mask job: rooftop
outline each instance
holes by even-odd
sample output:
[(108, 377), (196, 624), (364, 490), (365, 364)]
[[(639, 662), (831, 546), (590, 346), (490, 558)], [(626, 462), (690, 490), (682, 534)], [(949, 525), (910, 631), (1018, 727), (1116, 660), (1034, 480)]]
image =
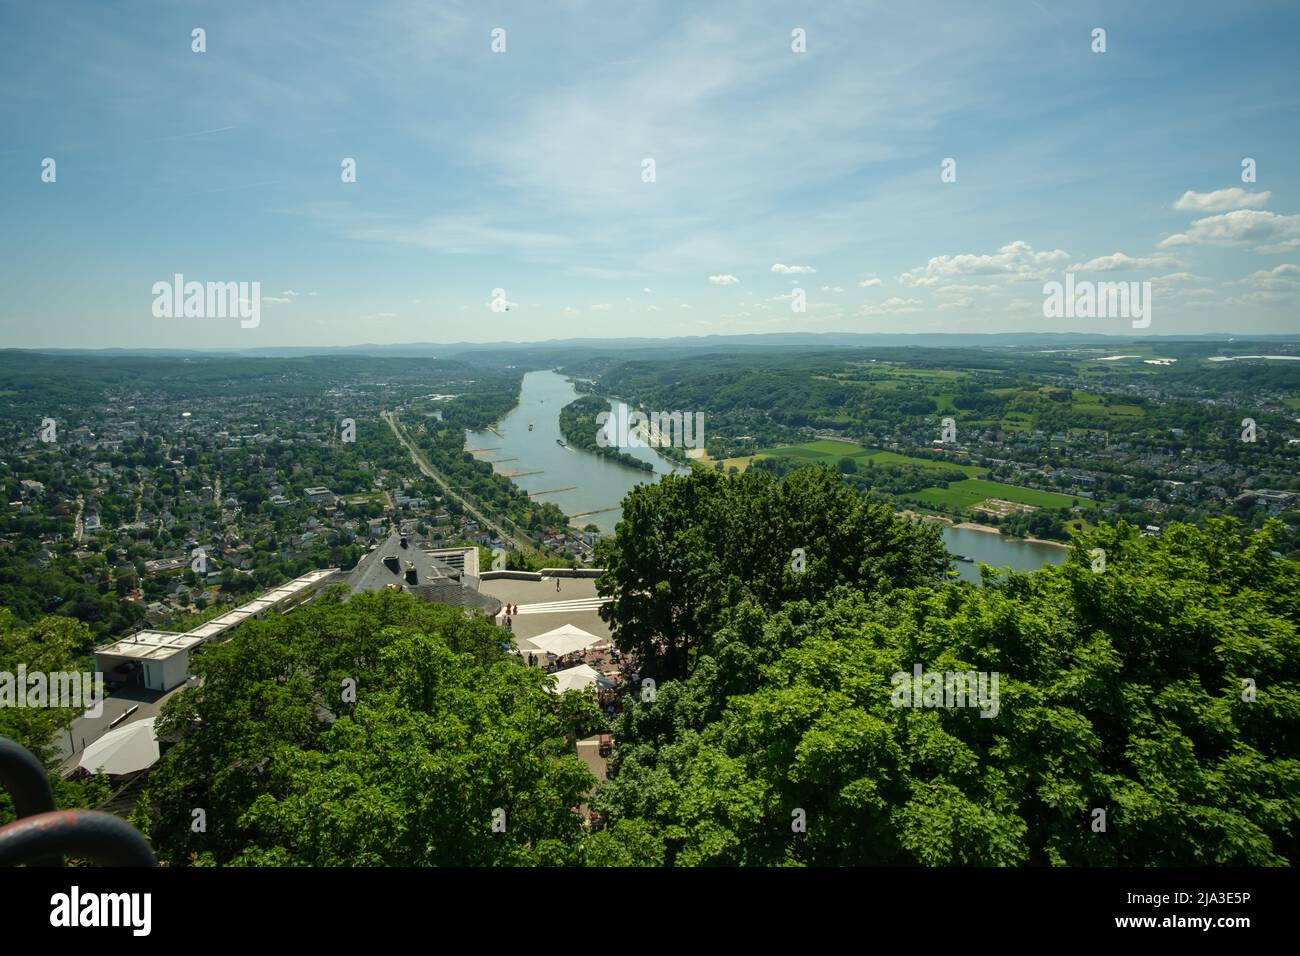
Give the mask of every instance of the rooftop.
[(462, 573), (419, 547), (415, 540), (395, 529), (382, 542), (360, 560), (348, 578), (351, 593), (391, 589), (413, 594), (425, 600), (481, 610), (490, 615), (495, 614), (501, 604), (495, 598), (482, 594), (463, 579)]
[(317, 586), (336, 573), (336, 569), (324, 569), (310, 572), (274, 589), (239, 607), (192, 629), (187, 633), (203, 639), (211, 639), (236, 626), (248, 618), (280, 605)]
[(109, 645), (96, 649), (96, 653), (141, 660), (166, 660), (180, 652), (189, 650), (203, 642), (203, 638), (192, 633), (175, 633), (147, 630), (142, 630)]

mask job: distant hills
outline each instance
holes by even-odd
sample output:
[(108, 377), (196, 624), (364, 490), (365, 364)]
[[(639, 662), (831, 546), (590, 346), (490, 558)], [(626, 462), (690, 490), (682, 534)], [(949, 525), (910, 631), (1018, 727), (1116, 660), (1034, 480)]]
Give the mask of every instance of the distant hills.
[(1129, 347), (1145, 342), (1296, 342), (1296, 335), (1240, 335), (1212, 334), (1133, 337), (1135, 336), (1077, 333), (918, 333), (782, 332), (777, 333), (658, 338), (639, 337), (617, 338), (575, 338), (534, 341), (375, 344), (371, 343), (343, 346), (308, 345), (238, 349), (180, 349), (114, 348), (96, 349), (50, 348), (11, 350), (69, 355), (134, 356), (238, 355), (258, 357), (298, 357), (310, 355), (355, 355), (448, 358), (459, 354), (527, 349), (531, 351), (585, 349), (594, 351), (640, 349), (697, 351), (717, 348), (766, 350), (883, 347), (1056, 347), (1100, 344)]

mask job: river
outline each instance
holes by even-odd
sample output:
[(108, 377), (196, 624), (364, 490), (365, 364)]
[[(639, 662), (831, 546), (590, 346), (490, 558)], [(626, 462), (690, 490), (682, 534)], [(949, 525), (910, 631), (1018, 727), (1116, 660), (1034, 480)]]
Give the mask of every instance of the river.
[[(517, 406), (500, 420), (493, 431), (467, 432), (466, 448), (539, 500), (553, 502), (580, 525), (594, 524), (604, 533), (612, 533), (621, 515), (621, 499), (636, 485), (682, 469), (648, 448), (629, 448), (624, 451), (654, 466), (654, 473), (637, 470), (593, 454), (557, 443), (561, 436), (558, 419), (560, 409), (579, 396), (571, 381), (551, 370), (525, 373)], [(944, 527), (942, 536), (950, 551), (993, 566), (1027, 570), (1064, 562), (1067, 550), (964, 528)], [(979, 582), (977, 563), (957, 562), (955, 566), (964, 579)]]
[(956, 562), (955, 567), (964, 579), (979, 583), (978, 562), (997, 567), (1009, 567), (1022, 571), (1035, 570), (1049, 564), (1063, 564), (1068, 554), (1068, 549), (1013, 538), (995, 533), (945, 526), (942, 531), (943, 540), (951, 553), (973, 557), (976, 563)]
[(500, 420), (493, 431), (467, 432), (467, 447), (477, 458), (493, 462), (494, 471), (507, 476), (537, 500), (555, 503), (580, 526), (595, 524), (603, 533), (612, 533), (621, 515), (621, 500), (637, 484), (656, 480), (655, 476), (683, 470), (648, 448), (623, 448), (629, 454), (655, 466), (654, 473), (634, 469), (597, 455), (556, 443), (562, 438), (558, 418), (560, 409), (579, 396), (570, 380), (552, 371), (540, 371), (524, 374), (518, 405)]

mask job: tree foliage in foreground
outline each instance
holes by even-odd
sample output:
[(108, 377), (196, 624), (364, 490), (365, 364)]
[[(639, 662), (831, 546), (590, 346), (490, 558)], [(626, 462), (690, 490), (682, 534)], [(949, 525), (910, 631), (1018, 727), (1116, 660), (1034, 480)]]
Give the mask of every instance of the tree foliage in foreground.
[[(583, 828), (572, 810), (595, 781), (564, 738), (588, 731), (595, 703), (558, 699), (544, 689), (545, 675), (501, 651), (501, 631), (481, 617), (468, 617), (458, 608), (420, 602), (406, 595), (385, 593), (358, 595), (341, 604), (334, 592), (289, 615), (246, 623), (229, 642), (209, 648), (195, 663), (204, 684), (178, 695), (166, 706), (159, 733), (181, 736), (151, 777), (134, 819), (165, 861), (245, 865), (519, 865), (569, 862)], [(194, 832), (195, 808), (206, 814), (206, 832)], [(344, 682), (355, 681), (355, 703), (345, 700)]]
[[(830, 469), (814, 469), (781, 479), (696, 475), (635, 492), (606, 558), (619, 603), (611, 617), (625, 646), (654, 648), (655, 621), (675, 629), (678, 656), (659, 659), (661, 681), (652, 701), (631, 695), (618, 722), (616, 774), (589, 797), (608, 827), (588, 834), (571, 811), (595, 783), (573, 753), (572, 741), (595, 727), (590, 698), (547, 695), (543, 677), (500, 652), (501, 632), (482, 619), (392, 594), (360, 596), (342, 605), (331, 595), (290, 615), (250, 625), (198, 660), (205, 683), (169, 704), (162, 728), (183, 738), (154, 775), (138, 816), (166, 860), (241, 864), (918, 865), (1288, 865), (1300, 854), (1300, 565), (1276, 555), (1278, 523), (1248, 534), (1231, 518), (1196, 527), (1172, 524), (1158, 540), (1122, 524), (1078, 537), (1068, 562), (1029, 574), (987, 575), (983, 589), (938, 578), (932, 532), (855, 503)], [(928, 671), (998, 674), (997, 713), (985, 718), (976, 707), (895, 707), (892, 676), (919, 664)], [(806, 551), (802, 578), (785, 559), (794, 547)], [(340, 700), (343, 679), (357, 680), (357, 703)], [(207, 833), (191, 830), (194, 808), (206, 810)], [(494, 809), (505, 810), (506, 832), (492, 833)]]
[(869, 595), (932, 581), (950, 564), (937, 529), (900, 518), (886, 505), (866, 502), (829, 467), (805, 468), (781, 478), (760, 469), (729, 477), (699, 467), (684, 476), (667, 475), (656, 484), (639, 485), (626, 496), (615, 536), (598, 544), (595, 564), (607, 570), (596, 582), (599, 594), (616, 598), (600, 611), (620, 649), (640, 655), (645, 673), (658, 679), (685, 678), (701, 660), (717, 654), (715, 631), (732, 608), (745, 603), (773, 612), (792, 601), (813, 600), (844, 584)]
[[(615, 729), (620, 751), (616, 774), (593, 802), (611, 824), (599, 848), (601, 860), (684, 865), (891, 864), (958, 865), (1286, 865), (1300, 857), (1300, 566), (1275, 555), (1277, 522), (1244, 539), (1236, 521), (1222, 518), (1202, 529), (1174, 524), (1161, 539), (1140, 538), (1130, 526), (1106, 527), (1078, 540), (1065, 566), (986, 580), (984, 589), (954, 583), (877, 592), (849, 586), (794, 599), (774, 612), (751, 594), (726, 610), (688, 677), (660, 684), (654, 702), (633, 699)], [(998, 714), (984, 719), (976, 709), (894, 707), (890, 676), (919, 662), (925, 671), (999, 673)], [(679, 571), (666, 559), (657, 575), (644, 565), (643, 594), (676, 593)], [(726, 551), (732, 528), (713, 523), (704, 539)], [(671, 535), (690, 542), (695, 528), (681, 508)], [(691, 501), (697, 515), (716, 515), (709, 488)], [(1106, 550), (1105, 571), (1092, 571), (1091, 548)], [(749, 517), (734, 511), (736, 535), (750, 535)], [(774, 533), (774, 553), (799, 543)], [(1105, 810), (1106, 832), (1095, 832), (1096, 810)], [(850, 561), (847, 555), (822, 555), (827, 563)], [(794, 832), (799, 810), (807, 832)]]
[[(0, 607), (0, 671), (9, 675), (16, 692), (20, 665), (30, 675), (39, 672), (49, 676), (60, 672), (84, 672), (90, 669), (83, 666), (84, 650), (92, 641), (90, 630), (84, 623), (59, 616), (47, 616), (28, 626), (17, 623), (10, 610)], [(66, 735), (65, 727), (81, 713), (78, 709), (0, 705), (0, 735), (14, 740), (34, 754), (47, 769), (57, 809), (81, 809), (93, 807), (108, 796), (107, 780), (102, 775), (79, 781), (64, 780), (58, 771), (63, 757), (56, 745), (59, 735)], [(0, 787), (0, 826), (15, 820), (14, 804)]]

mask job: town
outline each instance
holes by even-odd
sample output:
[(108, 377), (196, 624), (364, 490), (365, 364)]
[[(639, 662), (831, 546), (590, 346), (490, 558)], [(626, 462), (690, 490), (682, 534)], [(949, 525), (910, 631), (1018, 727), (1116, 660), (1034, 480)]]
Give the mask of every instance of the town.
[[(84, 620), (101, 639), (120, 636), (142, 627), (188, 630), (258, 590), (266, 590), (318, 567), (349, 568), (394, 526), (434, 548), (482, 547), (485, 568), (497, 552), (529, 548), (539, 565), (589, 564), (595, 533), (571, 527), (558, 512), (526, 529), (512, 520), (510, 504), (473, 500), (473, 491), (448, 492), (421, 470), (381, 417), (383, 411), (446, 405), (454, 390), (483, 388), (455, 375), (431, 376), (389, 365), (390, 380), (360, 385), (348, 380), (354, 362), (308, 372), (288, 363), (269, 363), (270, 390), (245, 391), (233, 362), (225, 359), (231, 378), (215, 370), (194, 390), (195, 363), (173, 381), (145, 376), (134, 387), (107, 382), (98, 396), (88, 387), (60, 402), (44, 396), (29, 410), (6, 415), (0, 476), (9, 502), (0, 526), (0, 604), (23, 614), (58, 613)], [(494, 487), (489, 467), (481, 464), (480, 482), (510, 503), (509, 491)], [(483, 523), (512, 521), (509, 541)], [(39, 426), (44, 417), (54, 418), (53, 441), (44, 440)], [(354, 419), (353, 437), (340, 423)], [(37, 414), (37, 405), (61, 407)]]

